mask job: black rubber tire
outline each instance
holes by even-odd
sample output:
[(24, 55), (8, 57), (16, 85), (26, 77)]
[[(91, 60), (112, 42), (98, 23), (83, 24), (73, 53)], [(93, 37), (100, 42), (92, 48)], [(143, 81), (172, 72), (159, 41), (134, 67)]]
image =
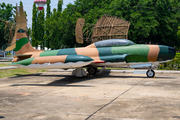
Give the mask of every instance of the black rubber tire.
[(91, 75), (95, 75), (97, 72), (97, 68), (95, 68), (91, 67), (93, 68), (88, 68), (87, 70), (90, 76)]
[(146, 73), (147, 77), (152, 78), (156, 75), (155, 74), (154, 70), (148, 70)]

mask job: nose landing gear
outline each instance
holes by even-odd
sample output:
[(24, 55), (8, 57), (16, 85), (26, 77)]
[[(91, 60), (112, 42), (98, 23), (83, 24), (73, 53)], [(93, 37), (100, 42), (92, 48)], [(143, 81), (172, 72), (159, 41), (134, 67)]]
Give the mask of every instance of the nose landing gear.
[(154, 70), (151, 69), (151, 67), (146, 73), (147, 77), (152, 78), (156, 75), (155, 74)]

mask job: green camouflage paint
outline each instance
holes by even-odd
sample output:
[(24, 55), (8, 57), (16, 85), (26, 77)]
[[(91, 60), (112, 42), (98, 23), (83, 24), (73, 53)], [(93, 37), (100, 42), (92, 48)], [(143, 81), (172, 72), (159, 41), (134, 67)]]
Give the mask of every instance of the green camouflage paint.
[(58, 50), (52, 50), (48, 51), (45, 51), (41, 53), (40, 52), (40, 57), (45, 56), (57, 56), (57, 53), (60, 51)]
[(93, 59), (89, 57), (81, 55), (68, 55), (66, 58), (65, 63), (72, 62), (77, 62), (81, 61), (85, 62), (89, 61), (93, 61)]
[(64, 55), (77, 55), (76, 50), (75, 52), (75, 48), (71, 48), (69, 49), (65, 49), (55, 50), (45, 51), (40, 54), (40, 57), (45, 56), (51, 56)]
[(125, 62), (126, 60), (126, 58), (127, 54), (123, 54), (125, 55), (118, 55), (104, 56), (103, 56), (99, 58), (103, 61), (110, 62)]
[(116, 47), (112, 47), (112, 53), (115, 54), (128, 54), (127, 58), (127, 62), (148, 62), (147, 56), (149, 51), (149, 47), (146, 45), (139, 45), (135, 44), (137, 45), (125, 46), (118, 47), (120, 46)]
[(114, 55), (112, 52), (112, 47), (99, 47), (101, 48), (97, 48), (99, 52), (99, 56), (101, 57), (101, 56)]
[(16, 40), (16, 46), (15, 50), (16, 52), (20, 50), (22, 47), (23, 46), (29, 42), (28, 38), (22, 38), (18, 40)]
[(18, 62), (13, 63), (10, 65), (26, 65), (24, 66), (30, 65), (35, 58), (34, 56), (33, 58), (29, 58)]
[(159, 53), (157, 60), (158, 61), (162, 61), (164, 59), (169, 59), (169, 54), (167, 54), (168, 52), (168, 47), (163, 45), (159, 45), (160, 50)]
[(75, 52), (75, 48), (71, 48), (67, 49), (62, 49), (58, 51), (57, 55), (77, 55), (76, 50)]

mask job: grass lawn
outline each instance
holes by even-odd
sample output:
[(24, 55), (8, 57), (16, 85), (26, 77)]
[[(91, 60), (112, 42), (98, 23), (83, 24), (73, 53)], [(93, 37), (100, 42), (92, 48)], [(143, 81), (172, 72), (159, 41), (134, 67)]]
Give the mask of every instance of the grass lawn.
[(4, 70), (0, 70), (0, 78), (7, 77), (11, 77), (19, 75), (22, 75), (31, 74), (44, 72), (47, 70), (42, 70), (28, 69), (22, 68), (18, 68), (16, 69), (10, 69)]
[(8, 64), (0, 64), (0, 67), (10, 66)]

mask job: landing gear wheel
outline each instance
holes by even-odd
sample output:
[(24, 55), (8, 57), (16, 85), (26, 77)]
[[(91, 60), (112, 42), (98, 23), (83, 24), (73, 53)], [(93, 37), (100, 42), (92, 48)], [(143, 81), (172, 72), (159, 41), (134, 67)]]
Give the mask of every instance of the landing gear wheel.
[(90, 76), (91, 75), (95, 75), (97, 71), (97, 68), (88, 68), (87, 70)]
[(150, 71), (149, 69), (146, 73), (147, 77), (152, 78), (155, 76), (155, 72), (154, 71), (150, 69)]

